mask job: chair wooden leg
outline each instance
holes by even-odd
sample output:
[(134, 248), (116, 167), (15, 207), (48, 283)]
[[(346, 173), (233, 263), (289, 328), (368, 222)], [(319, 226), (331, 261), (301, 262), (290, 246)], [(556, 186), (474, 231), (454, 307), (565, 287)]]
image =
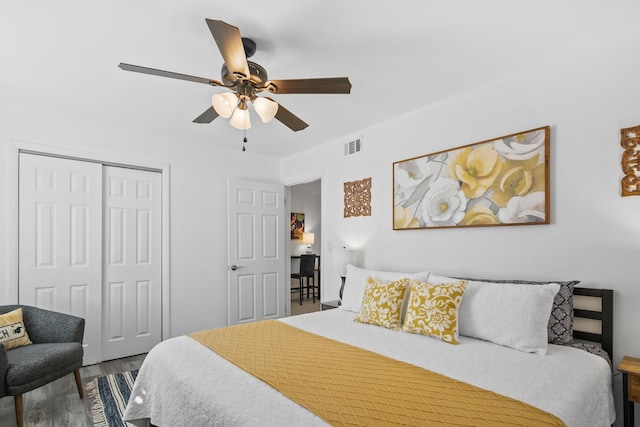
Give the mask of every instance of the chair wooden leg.
[(299, 289), (299, 300), (300, 305), (302, 305), (303, 297), (303, 283), (302, 278), (300, 278)]
[(80, 371), (78, 368), (74, 373), (76, 383), (80, 398), (82, 399), (84, 398), (84, 394), (81, 376), (80, 375)]
[(22, 394), (21, 394), (14, 396), (14, 402), (16, 418), (17, 427), (23, 427), (23, 409)]

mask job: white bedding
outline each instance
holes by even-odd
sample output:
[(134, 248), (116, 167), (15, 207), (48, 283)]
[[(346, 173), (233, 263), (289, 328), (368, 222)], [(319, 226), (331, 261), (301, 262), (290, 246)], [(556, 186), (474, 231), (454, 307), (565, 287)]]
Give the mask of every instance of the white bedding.
[[(285, 323), (330, 338), (377, 352), (528, 403), (557, 416), (569, 426), (610, 426), (615, 420), (611, 369), (604, 359), (579, 349), (550, 344), (546, 356), (522, 352), (487, 342), (461, 336), (459, 345), (452, 345), (427, 337), (354, 322), (355, 313), (338, 309), (280, 319)], [(123, 419), (138, 426), (153, 424), (161, 427), (186, 426), (315, 426), (326, 425), (324, 421), (190, 338), (183, 335), (158, 344), (147, 356), (141, 368)], [(314, 357), (311, 348), (308, 357)]]

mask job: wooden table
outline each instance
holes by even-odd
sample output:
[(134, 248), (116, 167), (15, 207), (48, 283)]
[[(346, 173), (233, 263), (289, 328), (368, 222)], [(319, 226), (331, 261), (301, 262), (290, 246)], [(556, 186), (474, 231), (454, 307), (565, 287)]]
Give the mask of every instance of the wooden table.
[(625, 356), (618, 366), (618, 370), (623, 373), (623, 386), (624, 426), (634, 427), (634, 402), (640, 403), (640, 358), (636, 358)]

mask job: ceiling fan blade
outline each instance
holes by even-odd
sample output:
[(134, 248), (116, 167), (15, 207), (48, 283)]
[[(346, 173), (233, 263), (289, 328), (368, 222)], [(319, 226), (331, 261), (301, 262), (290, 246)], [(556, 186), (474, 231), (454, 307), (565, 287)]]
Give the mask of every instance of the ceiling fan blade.
[(239, 29), (222, 21), (206, 19), (206, 22), (221, 53), (225, 63), (230, 72), (245, 78), (249, 77), (250, 73)]
[(122, 70), (154, 75), (163, 77), (167, 77), (172, 78), (206, 84), (213, 86), (224, 86), (221, 82), (215, 80), (194, 76), (172, 72), (162, 70), (139, 66), (124, 63), (120, 63), (119, 66)]
[(211, 106), (195, 119), (192, 121), (195, 123), (204, 123), (202, 124), (210, 123), (219, 116), (219, 115), (212, 106)]
[(275, 90), (269, 89), (270, 92), (281, 94), (309, 94), (314, 93), (337, 94), (349, 94), (352, 86), (347, 76), (339, 78), (318, 78), (302, 79), (280, 80), (271, 80), (264, 86), (275, 85)]
[[(275, 118), (291, 129), (293, 131), (299, 131), (304, 129), (309, 126), (308, 124), (296, 116), (280, 104), (279, 103)], [(273, 99), (266, 97), (265, 98), (275, 102)]]

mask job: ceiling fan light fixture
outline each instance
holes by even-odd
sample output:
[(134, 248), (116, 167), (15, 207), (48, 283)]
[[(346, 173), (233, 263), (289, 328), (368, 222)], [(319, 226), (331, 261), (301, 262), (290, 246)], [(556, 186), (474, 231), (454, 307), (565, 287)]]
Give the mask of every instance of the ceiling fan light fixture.
[(223, 118), (227, 118), (231, 117), (238, 104), (238, 100), (235, 94), (228, 92), (220, 94), (214, 94), (212, 97), (212, 105), (216, 112)]
[(299, 79), (269, 80), (266, 69), (259, 64), (248, 60), (255, 53), (256, 45), (253, 40), (241, 37), (239, 28), (220, 20), (205, 19), (224, 62), (221, 68), (222, 81), (152, 68), (123, 63), (118, 65), (122, 70), (194, 82), (227, 89), (232, 92), (212, 95), (211, 106), (192, 121), (196, 123), (210, 123), (218, 117), (229, 119), (233, 127), (243, 130), (251, 128), (247, 103), (252, 102), (257, 114), (265, 124), (275, 119), (295, 132), (308, 128), (308, 124), (278, 103), (267, 97), (260, 98), (256, 95), (261, 92), (276, 94), (347, 94), (351, 92), (351, 83), (347, 77), (308, 78)]
[(271, 121), (275, 116), (278, 110), (278, 103), (266, 98), (262, 97), (258, 97), (253, 100), (254, 109), (261, 119), (263, 123), (267, 123)]
[(229, 123), (233, 127), (240, 130), (245, 130), (251, 128), (251, 124), (250, 120), (249, 111), (244, 103), (245, 102), (241, 102), (235, 110), (232, 115)]

